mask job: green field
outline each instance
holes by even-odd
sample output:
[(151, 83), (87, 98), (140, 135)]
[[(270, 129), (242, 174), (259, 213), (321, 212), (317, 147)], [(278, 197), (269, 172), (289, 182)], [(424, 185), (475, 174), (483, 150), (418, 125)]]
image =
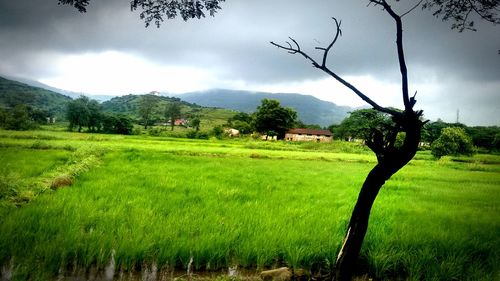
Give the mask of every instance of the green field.
[[(44, 131), (18, 132), (0, 131), (0, 265), (11, 269), (13, 280), (56, 280), (58, 276), (71, 275), (75, 268), (105, 270), (112, 258), (117, 272), (139, 271), (151, 267), (185, 270), (191, 258), (196, 272), (227, 272), (227, 268), (236, 265), (251, 272), (273, 267), (286, 266), (310, 270), (313, 274), (330, 267), (335, 260), (353, 206), (364, 177), (377, 160), (360, 144), (337, 142), (331, 144), (266, 142), (251, 140), (195, 140), (142, 136), (125, 136)], [(433, 160), (429, 152), (419, 152), (412, 162), (387, 182), (374, 205), (368, 233), (362, 250), (358, 274), (385, 280), (500, 280), (500, 156), (491, 155)]]

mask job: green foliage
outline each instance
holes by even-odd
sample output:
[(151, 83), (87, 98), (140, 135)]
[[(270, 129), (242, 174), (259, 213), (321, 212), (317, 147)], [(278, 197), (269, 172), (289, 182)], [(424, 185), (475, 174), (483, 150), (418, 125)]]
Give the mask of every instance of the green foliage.
[(191, 130), (186, 133), (186, 137), (190, 139), (209, 139), (209, 134), (208, 134), (204, 132), (195, 131)]
[(281, 106), (279, 100), (267, 99), (263, 99), (260, 106), (257, 107), (257, 110), (254, 114), (254, 122), (256, 131), (262, 134), (270, 136), (277, 135), (279, 139), (283, 139), (287, 130), (291, 129), (294, 125), (297, 117), (297, 113), (293, 109)]
[(199, 117), (195, 117), (189, 121), (189, 126), (193, 127), (194, 129), (195, 127), (195, 131), (198, 132), (200, 128), (200, 125), (201, 121)]
[(500, 127), (496, 126), (491, 126), (487, 127), (481, 126), (476, 126), (474, 127), (465, 127), (466, 132), (471, 138), (475, 146), (480, 147), (484, 149), (489, 152), (496, 152), (500, 151)]
[[(172, 103), (180, 104), (181, 110), (181, 115), (191, 120), (194, 118), (200, 118), (200, 130), (209, 131), (215, 126), (224, 124), (235, 112), (230, 110), (217, 108), (206, 108), (180, 100), (179, 98), (151, 95), (147, 95), (153, 100), (157, 108), (165, 108)], [(141, 120), (142, 118), (139, 113), (140, 104), (143, 96), (139, 95), (128, 95), (124, 96), (116, 97), (108, 101), (102, 103), (103, 111), (113, 113), (127, 115), (134, 120)], [(157, 111), (156, 109), (151, 116), (150, 121), (148, 126), (153, 124), (156, 121), (164, 120), (165, 116), (164, 112)]]
[(235, 114), (235, 115), (228, 119), (228, 126), (232, 128), (237, 129), (240, 133), (241, 134), (250, 134), (254, 131), (253, 120), (252, 115), (249, 114), (244, 112), (239, 112)]
[(82, 95), (81, 97), (68, 103), (67, 112), (67, 117), (69, 121), (69, 129), (73, 130), (76, 126), (81, 133), (82, 127), (87, 126), (89, 132), (101, 132), (115, 134), (131, 134), (133, 129), (133, 124), (131, 119), (124, 115), (119, 114), (103, 113), (100, 104), (96, 101)]
[[(168, 104), (165, 109), (165, 119), (170, 120), (171, 129), (173, 132), (175, 124), (175, 120), (180, 118), (181, 116), (181, 106), (180, 104), (176, 102), (171, 102), (173, 103)], [(199, 127), (199, 122), (198, 125)]]
[(123, 135), (133, 134), (134, 127), (132, 121), (129, 117), (122, 115), (104, 114), (106, 115), (102, 115), (102, 131), (106, 133), (119, 134), (125, 134)]
[(20, 104), (15, 106), (12, 110), (5, 112), (3, 118), (3, 125), (1, 122), (0, 125), (7, 129), (12, 130), (26, 130), (33, 129), (35, 126), (34, 122), (31, 119), (29, 115), (28, 108), (24, 105)]
[(451, 29), (456, 29), (460, 32), (467, 30), (476, 31), (474, 19), (476, 17), (488, 22), (495, 24), (500, 24), (500, 17), (499, 13), (500, 7), (500, 2), (496, 0), (471, 0), (467, 1), (457, 0), (425, 0), (422, 5), (422, 9), (427, 9), (432, 11), (434, 16), (439, 17), (444, 21), (452, 21)]
[(474, 153), (474, 149), (472, 141), (463, 128), (455, 127), (449, 127), (443, 129), (441, 134), (439, 138), (433, 142), (431, 147), (433, 155), (437, 158), (447, 155), (471, 155)]
[(295, 127), (298, 128), (303, 128), (312, 129), (316, 129), (320, 130), (323, 129), (320, 125), (316, 124), (306, 124), (300, 120), (298, 120), (297, 122), (296, 120)]
[(82, 96), (72, 101), (67, 104), (67, 112), (66, 116), (69, 122), (69, 130), (73, 130), (76, 126), (79, 133), (80, 131), (81, 133), (82, 127), (87, 126), (89, 123), (90, 115), (90, 111), (88, 106), (90, 101), (89, 97)]
[(154, 114), (156, 114), (156, 110), (158, 106), (156, 102), (156, 98), (154, 95), (148, 94), (149, 95), (145, 95), (141, 96), (138, 107), (138, 113), (142, 120), (143, 125), (146, 130), (148, 126), (153, 124), (154, 122)]
[(224, 130), (222, 126), (216, 126), (212, 129), (211, 134), (212, 135), (218, 139), (222, 139), (224, 134)]
[(373, 131), (376, 130), (383, 132), (392, 127), (394, 123), (388, 115), (373, 109), (359, 109), (361, 110), (356, 110), (350, 113), (348, 117), (342, 121), (340, 125), (332, 128), (334, 133), (340, 138), (344, 139), (353, 138), (357, 138), (365, 140), (369, 139), (371, 136)]

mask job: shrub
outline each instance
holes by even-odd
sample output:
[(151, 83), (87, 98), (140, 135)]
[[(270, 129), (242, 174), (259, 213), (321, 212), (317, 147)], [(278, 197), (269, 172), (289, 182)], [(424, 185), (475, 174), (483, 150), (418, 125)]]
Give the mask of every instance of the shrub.
[(186, 133), (187, 138), (191, 139), (195, 139), (197, 136), (197, 132), (193, 130), (190, 131)]
[(471, 155), (474, 153), (474, 149), (471, 138), (468, 136), (463, 128), (455, 127), (449, 127), (443, 129), (441, 135), (432, 144), (431, 149), (432, 154), (437, 158), (447, 155)]
[(153, 127), (155, 128), (152, 128), (148, 130), (148, 134), (151, 136), (160, 136), (162, 132), (163, 131), (159, 128)]
[(220, 126), (215, 126), (212, 130), (212, 135), (218, 139), (222, 139), (224, 132), (223, 128)]

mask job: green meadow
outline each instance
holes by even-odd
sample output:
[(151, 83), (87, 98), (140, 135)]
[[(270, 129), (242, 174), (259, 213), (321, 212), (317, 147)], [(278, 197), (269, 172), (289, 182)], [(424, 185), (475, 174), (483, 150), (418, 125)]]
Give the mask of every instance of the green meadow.
[[(40, 131), (22, 132), (0, 131), (0, 264), (10, 272), (13, 280), (55, 280), (61, 276), (69, 276), (74, 268), (105, 270), (113, 259), (116, 273), (136, 271), (150, 267), (186, 270), (191, 259), (195, 272), (227, 272), (228, 267), (237, 266), (251, 272), (283, 266), (310, 271), (313, 275), (328, 271), (334, 262), (361, 184), (377, 159), (361, 144), (338, 142), (329, 144), (270, 142), (246, 139), (226, 140), (194, 140), (177, 138)], [(481, 154), (470, 157), (445, 157), (435, 161), (428, 151), (422, 151), (402, 170), (386, 183), (375, 203), (360, 259), (358, 276), (365, 275), (378, 280), (500, 280), (500, 156)]]

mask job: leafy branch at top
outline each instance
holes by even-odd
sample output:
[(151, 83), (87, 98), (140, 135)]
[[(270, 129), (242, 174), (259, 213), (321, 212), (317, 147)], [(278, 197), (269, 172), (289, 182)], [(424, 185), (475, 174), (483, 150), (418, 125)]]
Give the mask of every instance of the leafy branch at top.
[[(226, 0), (193, 0), (189, 1), (181, 0), (130, 0), (130, 7), (132, 11), (139, 9), (141, 9), (140, 17), (145, 23), (147, 28), (153, 21), (158, 28), (165, 19), (163, 18), (172, 19), (180, 15), (184, 21), (195, 18), (199, 19), (206, 16), (204, 12), (208, 12), (212, 17), (221, 8), (220, 3)], [(90, 0), (59, 0), (58, 4), (73, 5), (78, 11), (83, 13), (87, 11)]]

